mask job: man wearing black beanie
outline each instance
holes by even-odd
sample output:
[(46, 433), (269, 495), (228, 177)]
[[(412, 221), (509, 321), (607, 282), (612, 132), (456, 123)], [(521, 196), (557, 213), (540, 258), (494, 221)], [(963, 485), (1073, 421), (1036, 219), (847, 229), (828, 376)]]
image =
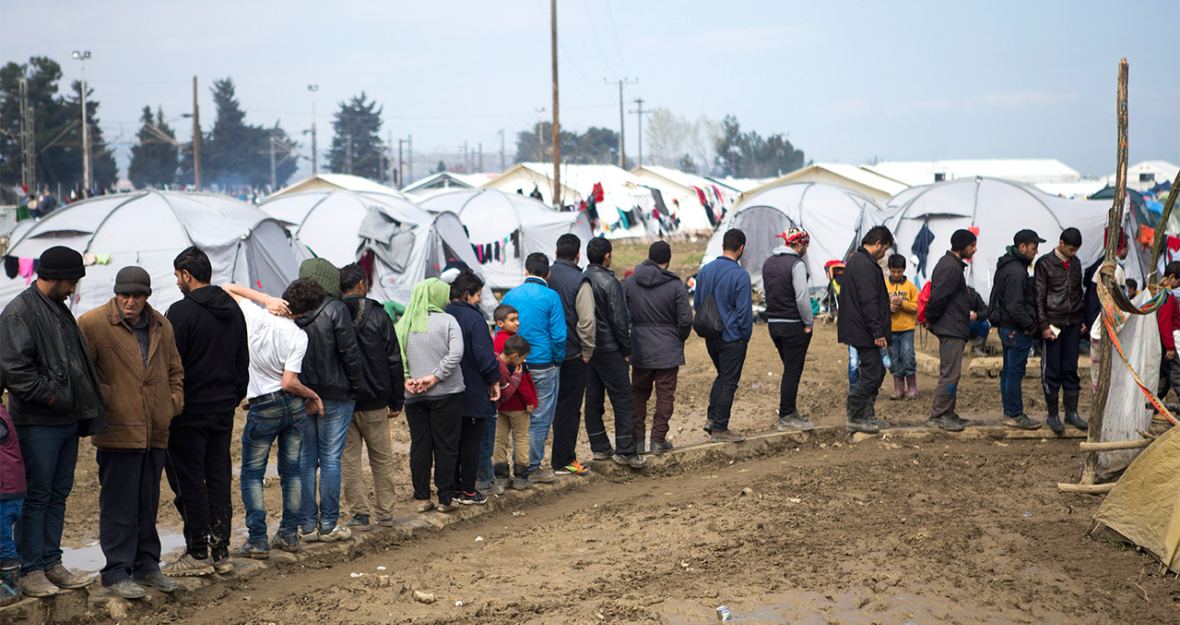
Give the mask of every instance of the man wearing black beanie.
[(951, 250), (938, 261), (931, 275), (930, 296), (926, 306), (926, 319), (930, 330), (939, 340), (940, 365), (938, 382), (935, 389), (929, 426), (942, 428), (949, 431), (962, 431), (967, 423), (956, 414), (957, 387), (961, 374), (962, 359), (970, 329), (970, 323), (976, 319), (976, 313), (971, 311), (970, 296), (964, 274), (967, 264), (977, 250), (976, 235), (968, 230), (959, 229), (951, 235)]
[(0, 374), (9, 393), (10, 410), (25, 463), (27, 493), (18, 527), (21, 578), (18, 583), (24, 593), (37, 598), (58, 594), (61, 590), (86, 587), (94, 580), (64, 568), (60, 544), (65, 514), (65, 501), (72, 489), (80, 437), (106, 433), (108, 428), (97, 375), (81, 333), (66, 302), (85, 273), (81, 253), (58, 245), (41, 254), (37, 282), (15, 298), (0, 314)]

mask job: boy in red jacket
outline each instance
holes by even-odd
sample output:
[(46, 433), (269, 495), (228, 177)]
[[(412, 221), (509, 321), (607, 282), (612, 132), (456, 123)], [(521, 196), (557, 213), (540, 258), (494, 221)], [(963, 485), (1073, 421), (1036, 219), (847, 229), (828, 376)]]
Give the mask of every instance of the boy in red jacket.
[[(501, 305), (494, 310), (494, 317), (498, 330), (494, 339), (494, 349), (500, 358), (501, 378), (501, 396), (497, 421), (495, 443), (492, 459), (496, 482), (506, 487), (510, 484), (514, 490), (524, 490), (532, 487), (528, 477), (528, 466), (530, 414), (537, 405), (536, 389), (530, 376), (523, 368), (524, 357), (531, 351), (528, 342), (515, 334), (519, 328), (519, 314), (513, 306)], [(510, 444), (515, 446), (513, 457), (513, 473), (509, 473), (508, 460)], [(519, 380), (516, 387), (509, 381), (511, 373), (511, 378)]]
[[(1158, 397), (1162, 400), (1170, 389), (1175, 389), (1180, 395), (1180, 362), (1177, 363), (1176, 348), (1173, 331), (1180, 328), (1180, 307), (1175, 296), (1169, 293), (1166, 302), (1157, 312), (1157, 318), (1163, 350), (1163, 356), (1160, 369), (1160, 380)], [(1159, 283), (1160, 289), (1171, 290), (1180, 286), (1180, 261), (1174, 261), (1166, 265), (1164, 274)]]
[[(14, 424), (6, 408), (0, 403), (0, 607), (16, 601), (22, 593), (16, 581), (20, 568), (19, 558), (13, 538), (13, 528), (20, 517), (26, 491), (25, 468)], [(3, 391), (3, 382), (0, 380), (0, 395)]]

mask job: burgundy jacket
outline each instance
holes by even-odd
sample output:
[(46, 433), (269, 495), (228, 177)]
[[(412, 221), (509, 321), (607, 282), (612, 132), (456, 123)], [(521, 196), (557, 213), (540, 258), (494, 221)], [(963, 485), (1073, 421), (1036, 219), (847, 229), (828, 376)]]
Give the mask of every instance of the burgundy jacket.
[(0, 419), (6, 427), (9, 433), (7, 441), (0, 445), (0, 500), (22, 499), (26, 493), (26, 486), (25, 469), (19, 445), (18, 437), (12, 419), (4, 405), (0, 403)]

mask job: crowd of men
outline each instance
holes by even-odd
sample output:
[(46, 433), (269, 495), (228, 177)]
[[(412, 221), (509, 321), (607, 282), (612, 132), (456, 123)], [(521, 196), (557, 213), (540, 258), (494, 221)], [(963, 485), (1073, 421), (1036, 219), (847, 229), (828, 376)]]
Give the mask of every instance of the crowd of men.
[[(754, 325), (751, 277), (741, 264), (747, 238), (739, 229), (723, 233), (723, 252), (698, 272), (692, 304), (684, 282), (669, 269), (673, 251), (664, 240), (651, 244), (647, 259), (622, 283), (614, 276), (611, 241), (598, 237), (588, 242), (583, 270), (578, 237), (568, 234), (558, 239), (554, 262), (539, 252), (526, 257), (527, 278), (494, 308), (494, 338), (481, 307), (484, 281), (458, 264), (415, 286), (410, 302), (396, 324), (381, 303), (368, 297), (370, 276), (357, 263), (339, 269), (322, 259), (308, 260), (280, 298), (236, 284), (213, 285), (210, 258), (194, 246), (174, 259), (176, 283), (184, 297), (163, 314), (150, 306), (151, 276), (139, 266), (119, 270), (110, 302), (75, 319), (66, 302), (86, 273), (81, 254), (58, 246), (42, 254), (36, 281), (0, 313), (0, 390), (8, 390), (8, 409), (0, 408), (0, 601), (47, 596), (94, 581), (63, 566), (61, 536), (81, 438), (90, 437), (96, 449), (100, 487), (100, 544), (107, 561), (99, 576), (106, 591), (125, 598), (143, 598), (147, 586), (171, 593), (177, 577), (231, 572), (231, 556), (266, 558), (272, 548), (296, 552), (302, 543), (349, 540), (353, 531), (392, 525), (395, 500), (390, 420), (404, 413), (411, 435), (410, 470), (419, 512), (486, 503), (487, 496), (588, 472), (575, 453), (583, 409), (593, 459), (642, 469), (646, 455), (673, 450), (668, 434), (685, 342), (695, 329), (716, 369), (704, 428), (715, 442), (742, 441), (729, 422)], [(839, 296), (838, 337), (856, 358), (856, 375), (847, 398), (847, 431), (874, 433), (888, 426), (874, 412), (889, 353), (895, 400), (916, 398), (913, 329), (922, 321), (939, 341), (940, 369), (928, 424), (952, 432), (967, 424), (955, 411), (963, 353), (975, 325), (986, 320), (998, 329), (1003, 355), (1000, 389), (1007, 425), (1033, 430), (1042, 424), (1025, 414), (1020, 386), (1034, 341), (1043, 342), (1041, 376), (1051, 430), (1088, 427), (1079, 414), (1078, 344), (1094, 318), (1085, 309), (1079, 231), (1068, 227), (1052, 252), (1037, 258), (1040, 236), (1022, 229), (997, 264), (989, 306), (978, 303), (963, 274), (976, 249), (976, 235), (962, 229), (951, 236), (951, 249), (935, 264), (926, 296), (904, 277), (905, 259), (897, 255), (880, 264), (895, 242), (887, 227), (870, 228), (848, 259)], [(796, 404), (815, 319), (807, 270), (808, 232), (791, 228), (763, 266), (765, 318), (783, 366), (776, 429), (801, 431), (815, 427)], [(163, 568), (156, 524), (163, 471), (183, 523), (186, 552)], [(241, 438), (241, 494), (248, 537), (231, 555), (231, 449), (235, 410), (248, 406)], [(276, 446), (283, 511), (275, 533), (268, 534), (262, 484), (272, 446)], [(1167, 328), (1165, 365), (1176, 358), (1171, 329), (1180, 329), (1180, 306), (1169, 299)], [(367, 447), (375, 502), (371, 509), (360, 464)], [(1180, 262), (1168, 266), (1163, 285), (1180, 285)], [(1165, 369), (1166, 381), (1180, 388), (1180, 365)], [(606, 399), (612, 403), (613, 438), (604, 422)], [(653, 390), (656, 399), (650, 429), (646, 418)], [(1058, 414), (1058, 395), (1064, 398), (1064, 424)]]

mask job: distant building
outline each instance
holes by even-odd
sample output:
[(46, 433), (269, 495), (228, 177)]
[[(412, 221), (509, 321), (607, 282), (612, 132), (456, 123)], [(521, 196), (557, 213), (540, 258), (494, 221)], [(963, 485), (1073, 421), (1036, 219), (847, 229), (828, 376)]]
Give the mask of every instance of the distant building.
[(480, 173), (466, 174), (447, 171), (436, 173), (421, 179), (403, 188), (402, 192), (415, 201), (420, 202), (439, 194), (458, 189), (467, 189), (480, 187), (500, 175), (495, 173)]
[[(1161, 183), (1174, 181), (1177, 173), (1180, 169), (1177, 165), (1161, 160), (1151, 160), (1137, 163), (1128, 167), (1127, 176), (1127, 188), (1139, 191), (1148, 191)], [(1115, 174), (1111, 175), (1103, 179), (1106, 184), (1111, 186), (1115, 185)]]
[(880, 174), (869, 169), (846, 164), (834, 163), (816, 163), (776, 178), (762, 185), (744, 192), (742, 197), (749, 197), (763, 190), (783, 184), (802, 182), (819, 182), (841, 187), (857, 192), (883, 205), (890, 197), (912, 185)]
[(325, 173), (327, 174), (318, 174), (292, 184), (270, 195), (269, 198), (309, 191), (331, 189), (343, 189), (356, 192), (378, 193), (404, 197), (400, 191), (357, 175)]
[(899, 161), (885, 161), (872, 165), (861, 166), (866, 170), (911, 186), (923, 185), (962, 178), (985, 177), (996, 178), (1036, 185), (1042, 183), (1068, 183), (1080, 181), (1081, 177), (1078, 171), (1056, 159), (987, 159), (981, 160)]

